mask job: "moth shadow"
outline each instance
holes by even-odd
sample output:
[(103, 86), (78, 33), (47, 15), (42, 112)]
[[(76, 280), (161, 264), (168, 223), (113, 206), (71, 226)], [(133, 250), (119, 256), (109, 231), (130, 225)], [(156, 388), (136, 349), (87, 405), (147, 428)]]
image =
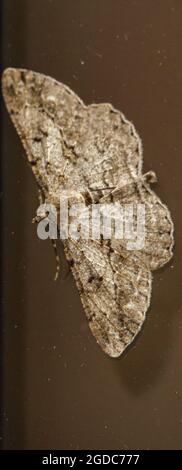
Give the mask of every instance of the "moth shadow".
[[(139, 395), (143, 394), (156, 383), (160, 381), (168, 366), (169, 358), (175, 339), (174, 332), (175, 314), (178, 310), (180, 305), (180, 299), (176, 297), (175, 286), (175, 275), (173, 280), (174, 286), (170, 283), (170, 295), (166, 296), (166, 291), (165, 282), (161, 284), (161, 277), (166, 269), (166, 267), (162, 267), (154, 276), (151, 304), (147, 312), (146, 319), (139, 333), (131, 345), (127, 349), (122, 356), (115, 361), (114, 366), (116, 373), (120, 375), (122, 384), (126, 385), (132, 394)], [(170, 278), (171, 272), (168, 273)]]

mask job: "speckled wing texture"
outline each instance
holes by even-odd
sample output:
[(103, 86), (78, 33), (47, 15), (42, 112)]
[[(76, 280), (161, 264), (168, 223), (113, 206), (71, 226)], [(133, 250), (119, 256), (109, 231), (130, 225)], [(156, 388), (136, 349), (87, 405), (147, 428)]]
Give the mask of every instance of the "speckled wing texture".
[(102, 349), (111, 357), (118, 357), (132, 341), (140, 330), (150, 303), (152, 278), (151, 271), (159, 268), (169, 261), (172, 255), (173, 243), (173, 224), (168, 209), (151, 189), (148, 179), (142, 174), (142, 144), (133, 126), (123, 115), (109, 104), (95, 104), (87, 106), (66, 86), (45, 75), (26, 70), (13, 68), (5, 70), (2, 82), (4, 99), (8, 110), (26, 151), (44, 201), (59, 206), (60, 190), (74, 190), (84, 195), (88, 205), (92, 203), (120, 202), (121, 204), (144, 203), (146, 216), (145, 227), (145, 246), (139, 250), (128, 250), (124, 239), (118, 240), (114, 238), (95, 240), (91, 238), (74, 240), (70, 237), (63, 242), (66, 256), (71, 266), (91, 330)]

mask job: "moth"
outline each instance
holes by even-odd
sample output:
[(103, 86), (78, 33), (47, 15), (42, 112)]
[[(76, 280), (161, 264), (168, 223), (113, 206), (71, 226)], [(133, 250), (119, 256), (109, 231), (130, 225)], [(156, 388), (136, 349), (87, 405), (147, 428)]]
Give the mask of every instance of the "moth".
[(75, 242), (71, 237), (63, 241), (65, 254), (70, 264), (91, 330), (103, 351), (112, 357), (118, 357), (132, 342), (142, 327), (151, 298), (152, 272), (166, 264), (172, 258), (173, 246), (173, 225), (169, 211), (149, 185), (156, 179), (153, 172), (142, 175), (142, 165), (143, 155), (141, 141), (132, 123), (127, 120), (123, 114), (108, 103), (85, 105), (82, 101), (70, 88), (45, 75), (24, 69), (9, 68), (4, 71), (2, 81), (3, 96), (12, 120), (24, 147), (38, 186), (40, 200), (58, 207), (61, 190), (74, 190), (84, 196), (87, 204), (104, 202), (145, 203), (145, 227), (146, 231), (145, 246), (140, 250), (128, 251), (124, 240), (106, 239), (95, 240), (91, 238), (87, 240), (80, 239)]

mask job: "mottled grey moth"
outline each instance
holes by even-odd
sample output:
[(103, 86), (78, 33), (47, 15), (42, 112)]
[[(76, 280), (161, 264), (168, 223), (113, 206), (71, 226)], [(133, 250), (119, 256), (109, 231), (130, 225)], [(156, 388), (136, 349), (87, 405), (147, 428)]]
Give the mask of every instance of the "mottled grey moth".
[(95, 240), (91, 238), (87, 240), (80, 239), (76, 241), (69, 237), (63, 241), (65, 253), (71, 267), (91, 330), (102, 349), (112, 357), (118, 357), (133, 340), (141, 328), (150, 303), (152, 278), (151, 271), (159, 268), (169, 261), (172, 255), (173, 243), (173, 224), (168, 209), (151, 189), (150, 184), (155, 178), (152, 172), (142, 176), (142, 147), (140, 139), (133, 126), (123, 115), (109, 104), (94, 104), (86, 106), (77, 95), (66, 86), (47, 76), (27, 70), (10, 68), (4, 71), (2, 83), (5, 103), (25, 149), (38, 185), (41, 201), (59, 206), (60, 191), (65, 190), (70, 191), (74, 190), (83, 195), (86, 205), (116, 202), (145, 204), (145, 246), (140, 250), (127, 250), (125, 240), (105, 239)]

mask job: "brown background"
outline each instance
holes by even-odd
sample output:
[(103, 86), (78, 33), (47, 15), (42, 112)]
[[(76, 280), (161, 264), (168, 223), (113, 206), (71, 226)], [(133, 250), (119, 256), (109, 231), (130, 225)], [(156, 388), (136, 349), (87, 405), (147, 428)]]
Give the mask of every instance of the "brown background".
[(3, 224), (1, 228), (3, 236), (3, 362), (4, 366), (3, 383), (3, 426), (4, 448), (15, 449), (31, 448), (86, 449), (157, 449), (182, 448), (182, 377), (181, 362), (182, 358), (181, 263), (181, 156), (182, 62), (181, 57), (182, 35), (182, 0), (15, 0), (6, 0), (3, 7), (3, 67), (10, 66), (24, 67), (50, 75), (70, 86), (87, 103), (109, 101), (135, 123), (144, 145), (144, 171), (152, 169), (158, 174), (159, 183), (155, 190), (169, 206), (175, 225), (176, 250), (172, 262), (154, 275), (152, 301), (143, 330), (135, 343), (124, 356), (116, 360), (107, 358), (97, 345), (88, 328), (77, 290), (71, 275), (55, 283), (53, 279), (55, 271), (55, 261), (51, 243), (38, 240), (35, 226), (30, 223), (38, 204), (36, 184), (29, 168), (20, 142), (4, 108), (3, 111), (3, 151), (2, 158), (3, 190)]

